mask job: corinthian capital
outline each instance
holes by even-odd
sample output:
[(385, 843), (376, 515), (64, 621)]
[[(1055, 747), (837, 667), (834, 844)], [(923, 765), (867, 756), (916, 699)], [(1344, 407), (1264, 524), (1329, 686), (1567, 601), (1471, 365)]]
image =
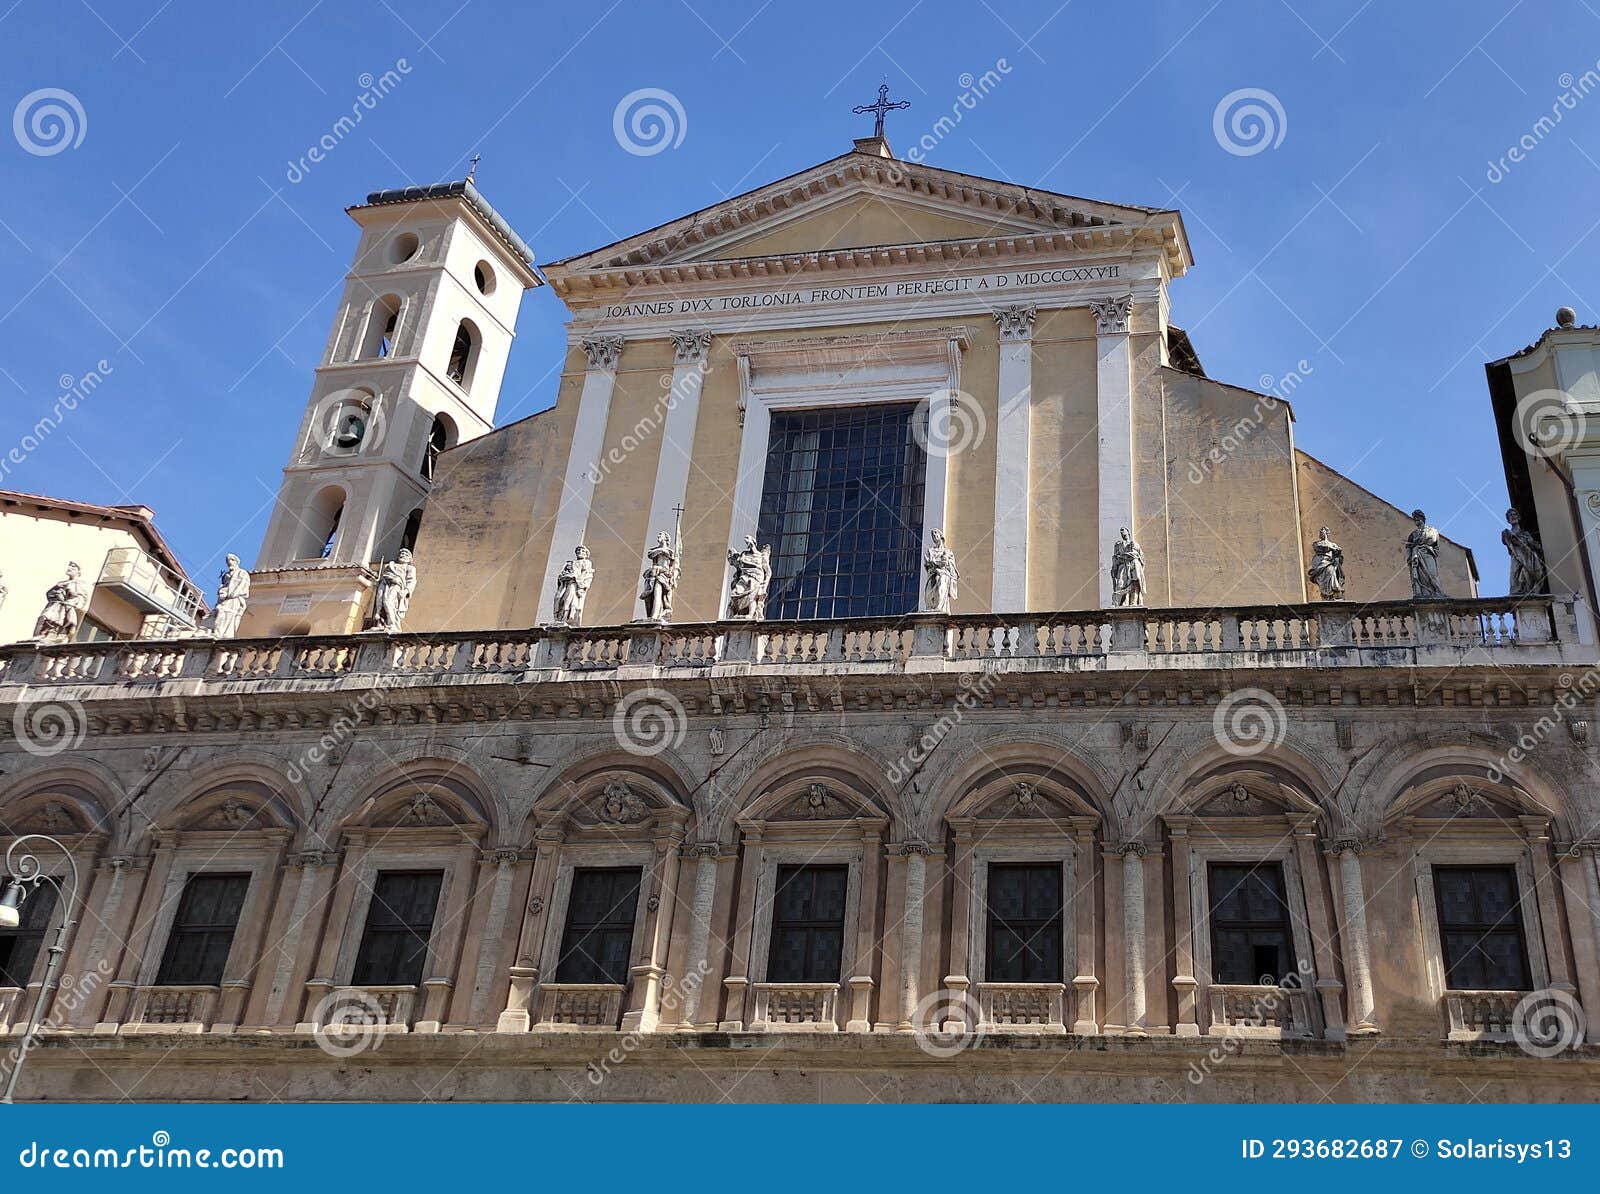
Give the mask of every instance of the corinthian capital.
[(1028, 304), (996, 309), (993, 314), (999, 328), (1002, 341), (1023, 341), (1031, 339), (1037, 308)]
[(675, 364), (683, 365), (703, 361), (708, 351), (712, 333), (704, 328), (692, 330), (675, 330), (670, 333), (674, 348)]
[(1133, 300), (1130, 294), (1115, 298), (1090, 302), (1091, 309), (1096, 319), (1098, 335), (1124, 334), (1128, 332)]
[(596, 336), (583, 339), (582, 345), (587, 356), (590, 369), (616, 370), (624, 343), (623, 336)]

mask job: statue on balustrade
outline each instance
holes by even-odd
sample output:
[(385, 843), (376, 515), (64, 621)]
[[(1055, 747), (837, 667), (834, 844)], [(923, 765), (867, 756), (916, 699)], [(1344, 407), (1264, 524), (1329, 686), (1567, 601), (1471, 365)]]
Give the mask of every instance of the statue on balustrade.
[(1414, 600), (1446, 599), (1439, 580), (1438, 550), (1440, 539), (1438, 530), (1427, 524), (1425, 513), (1419, 509), (1412, 512), (1414, 528), (1406, 539), (1405, 547)]
[(47, 602), (36, 623), (35, 637), (48, 641), (70, 641), (75, 635), (90, 602), (90, 588), (81, 580), (81, 567), (75, 562), (69, 562), (66, 577), (49, 588), (46, 595)]
[(1110, 571), (1113, 591), (1113, 604), (1117, 606), (1143, 606), (1145, 602), (1145, 561), (1142, 550), (1134, 540), (1129, 528), (1124, 527), (1120, 531), (1119, 537), (1114, 546)]
[(213, 630), (217, 638), (230, 638), (235, 636), (246, 608), (250, 591), (250, 573), (241, 567), (239, 557), (229, 553), (225, 558), (225, 569), (221, 574), (213, 618)]
[(554, 622), (559, 625), (577, 626), (581, 624), (582, 613), (585, 600), (594, 578), (594, 570), (589, 549), (580, 543), (574, 550), (574, 559), (564, 563), (556, 579), (554, 607)]
[(660, 532), (655, 545), (647, 552), (648, 565), (642, 574), (644, 586), (639, 595), (644, 605), (645, 619), (653, 621), (666, 622), (671, 620), (673, 596), (680, 579), (680, 555), (668, 532)]
[(944, 533), (939, 529), (933, 529), (930, 536), (932, 545), (925, 556), (926, 575), (924, 599), (924, 609), (929, 612), (950, 613), (953, 601), (958, 595), (958, 583), (959, 577), (955, 554), (947, 545)]
[(728, 562), (732, 568), (727, 605), (726, 617), (760, 620), (766, 617), (766, 603), (772, 575), (770, 545), (758, 548), (755, 536), (746, 536), (742, 550), (728, 552)]
[(1313, 560), (1306, 576), (1318, 586), (1323, 600), (1334, 600), (1342, 597), (1346, 589), (1343, 552), (1339, 545), (1331, 540), (1329, 527), (1321, 527), (1317, 541), (1312, 544)]
[(1500, 535), (1510, 557), (1510, 579), (1509, 592), (1511, 596), (1523, 596), (1549, 593), (1547, 568), (1541, 545), (1537, 536), (1522, 526), (1519, 512), (1514, 508), (1506, 512), (1508, 526)]
[(400, 549), (395, 560), (385, 563), (380, 573), (375, 604), (375, 629), (388, 633), (397, 633), (401, 631), (417, 581), (417, 571), (412, 562), (412, 553), (407, 549)]

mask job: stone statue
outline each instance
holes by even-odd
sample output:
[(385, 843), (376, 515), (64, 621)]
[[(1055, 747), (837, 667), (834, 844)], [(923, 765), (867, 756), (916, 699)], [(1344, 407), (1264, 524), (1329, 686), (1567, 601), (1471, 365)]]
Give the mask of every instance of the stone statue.
[(924, 610), (937, 613), (951, 613), (952, 601), (958, 596), (957, 586), (959, 577), (955, 554), (946, 544), (944, 533), (939, 529), (934, 529), (930, 536), (932, 544), (925, 557), (926, 576), (924, 598)]
[(1419, 509), (1412, 512), (1414, 528), (1407, 538), (1405, 546), (1414, 599), (1442, 599), (1446, 597), (1439, 583), (1438, 550), (1440, 536), (1438, 531), (1427, 524), (1425, 513)]
[(389, 633), (397, 633), (401, 631), (417, 581), (417, 574), (409, 549), (400, 549), (396, 558), (383, 566), (377, 588), (375, 607), (375, 629)]
[(594, 578), (594, 570), (589, 549), (581, 543), (574, 548), (574, 559), (564, 563), (557, 577), (554, 605), (554, 620), (556, 624), (577, 626), (581, 624), (582, 613), (585, 600)]
[(1342, 597), (1345, 592), (1344, 556), (1341, 548), (1331, 540), (1329, 527), (1321, 527), (1318, 539), (1312, 544), (1313, 560), (1307, 575), (1319, 588), (1323, 600), (1332, 600)]
[(766, 603), (772, 574), (770, 545), (758, 548), (755, 536), (746, 536), (742, 550), (728, 552), (727, 559), (733, 570), (729, 588), (726, 617), (762, 620), (766, 615)]
[(35, 637), (53, 641), (69, 641), (74, 637), (90, 602), (90, 589), (81, 579), (81, 567), (75, 562), (69, 562), (65, 578), (47, 589), (47, 602), (36, 623)]
[(1114, 546), (1111, 567), (1111, 578), (1113, 590), (1113, 603), (1117, 606), (1143, 606), (1145, 602), (1145, 561), (1142, 551), (1133, 538), (1129, 528), (1124, 527), (1120, 531), (1119, 537)]
[(239, 557), (229, 553), (225, 558), (225, 569), (221, 574), (213, 618), (213, 629), (218, 638), (230, 638), (236, 635), (242, 617), (246, 610), (250, 589), (250, 573), (241, 567)]
[(1509, 592), (1512, 597), (1549, 593), (1546, 564), (1538, 537), (1522, 527), (1520, 515), (1514, 507), (1506, 512), (1508, 526), (1501, 534), (1501, 540), (1507, 549), (1511, 563)]
[(673, 595), (680, 578), (680, 560), (669, 533), (660, 532), (655, 545), (647, 553), (648, 565), (642, 575), (644, 586), (639, 595), (644, 604), (646, 619), (663, 622), (671, 620)]

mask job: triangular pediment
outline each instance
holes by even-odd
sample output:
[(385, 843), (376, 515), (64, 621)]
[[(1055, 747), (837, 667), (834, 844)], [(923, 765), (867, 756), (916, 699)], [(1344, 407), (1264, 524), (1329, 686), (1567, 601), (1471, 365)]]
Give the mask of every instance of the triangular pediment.
[(553, 263), (549, 268), (558, 290), (582, 277), (594, 285), (604, 275), (624, 276), (629, 285), (650, 281), (649, 272), (660, 271), (682, 281), (685, 270), (726, 269), (731, 262), (773, 261), (772, 269), (813, 254), (846, 254), (913, 246), (989, 245), (1018, 242), (1022, 250), (1074, 248), (1097, 251), (1128, 247), (1131, 238), (1165, 248), (1172, 273), (1182, 273), (1191, 260), (1180, 217), (1172, 211), (1099, 202), (856, 151), (600, 248)]

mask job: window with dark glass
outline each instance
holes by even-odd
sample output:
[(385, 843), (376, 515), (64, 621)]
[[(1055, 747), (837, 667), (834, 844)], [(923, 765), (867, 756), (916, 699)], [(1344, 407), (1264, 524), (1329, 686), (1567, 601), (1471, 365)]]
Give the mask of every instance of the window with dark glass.
[(214, 986), (221, 982), (249, 882), (247, 874), (195, 874), (188, 879), (182, 893), (156, 980), (157, 985)]
[(57, 890), (52, 884), (45, 882), (32, 887), (20, 910), (20, 924), (16, 929), (0, 930), (0, 987), (26, 988), (30, 979), (56, 904)]
[(773, 413), (757, 539), (772, 546), (772, 575), (766, 607), (770, 619), (833, 618), (904, 614), (918, 607), (926, 455), (913, 434), (914, 404), (875, 404), (846, 409), (824, 409)]
[(640, 868), (583, 868), (574, 871), (563, 938), (555, 981), (559, 983), (595, 983), (626, 984), (628, 977), (641, 873)]
[(773, 904), (772, 931), (766, 981), (781, 983), (835, 983), (841, 980), (842, 951), (848, 868), (843, 866), (790, 865), (779, 867)]
[(435, 417), (431, 426), (427, 443), (425, 447), (421, 473), (424, 479), (432, 481), (435, 476), (439, 456), (449, 445), (449, 427), (441, 417)]
[(1291, 926), (1282, 867), (1279, 863), (1241, 864), (1212, 863), (1208, 869), (1213, 978), (1216, 983), (1246, 985), (1282, 985), (1294, 975), (1296, 967)]
[(378, 873), (352, 977), (353, 986), (415, 986), (422, 982), (443, 876), (441, 871), (391, 871)]
[(1063, 877), (1061, 864), (994, 864), (988, 868), (988, 928), (985, 969), (986, 981), (1016, 983), (1055, 983), (1064, 981), (1062, 955), (1063, 933)]
[(1527, 990), (1532, 988), (1524, 936), (1518, 883), (1514, 866), (1447, 866), (1433, 868), (1440, 935), (1448, 988), (1459, 990)]

